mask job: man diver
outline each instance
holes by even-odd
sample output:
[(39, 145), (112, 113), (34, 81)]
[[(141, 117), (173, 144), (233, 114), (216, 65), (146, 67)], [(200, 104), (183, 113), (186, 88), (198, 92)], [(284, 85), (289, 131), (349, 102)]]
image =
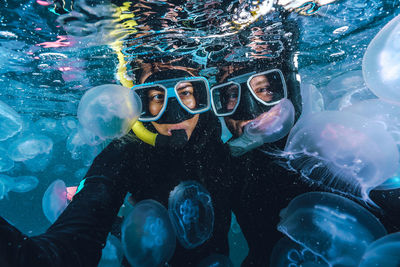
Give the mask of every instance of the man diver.
[(167, 206), (170, 191), (181, 182), (185, 180), (194, 180), (199, 182), (209, 191), (214, 209), (214, 227), (212, 237), (197, 248), (189, 250), (178, 244), (172, 258), (169, 262), (170, 266), (194, 266), (203, 259), (214, 253), (228, 255), (228, 242), (227, 235), (229, 231), (232, 201), (231, 195), (233, 183), (230, 179), (228, 159), (226, 155), (228, 151), (220, 139), (221, 131), (219, 121), (210, 110), (208, 81), (202, 77), (196, 77), (197, 68), (188, 68), (186, 63), (180, 65), (175, 59), (172, 63), (143, 63), (136, 73), (137, 86), (132, 87), (142, 99), (143, 109), (139, 119), (143, 127), (139, 129), (134, 127), (133, 131), (137, 133), (138, 138), (132, 134), (112, 142), (97, 156), (81, 184), (80, 189), (66, 209), (46, 232), (37, 236), (29, 237), (23, 234), (5, 220), (0, 217), (0, 266), (97, 266), (107, 237), (127, 192), (131, 193), (135, 202), (147, 199), (153, 199)]

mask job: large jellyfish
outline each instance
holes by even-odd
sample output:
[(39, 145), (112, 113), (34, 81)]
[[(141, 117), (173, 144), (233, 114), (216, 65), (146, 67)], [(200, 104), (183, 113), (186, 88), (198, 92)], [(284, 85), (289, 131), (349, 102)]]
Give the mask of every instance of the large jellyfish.
[(400, 247), (400, 231), (383, 237), (370, 244), (362, 258), (361, 262), (359, 267), (396, 267), (400, 266), (400, 253), (399, 255)]
[(274, 247), (272, 253), (271, 252), (270, 265), (268, 266), (275, 267), (295, 267), (299, 266), (304, 267), (312, 267), (316, 266), (325, 267), (323, 266), (329, 267), (328, 263), (324, 262), (324, 260), (316, 255), (308, 249), (286, 237), (280, 239)]
[(5, 175), (0, 174), (0, 200), (7, 196), (8, 192), (13, 191), (13, 192), (24, 193), (29, 191), (33, 189), (38, 185), (39, 181), (35, 176), (26, 176), (12, 177)]
[(53, 147), (53, 141), (48, 137), (44, 135), (36, 134), (32, 134), (27, 136), (20, 138), (14, 141), (9, 147), (9, 155), (12, 160), (19, 162), (23, 162), (29, 170), (34, 171), (32, 172), (43, 171), (47, 167), (49, 163), (51, 158), (51, 154)]
[(45, 192), (42, 201), (42, 207), (44, 214), (48, 220), (52, 223), (54, 222), (67, 206), (69, 204), (67, 188), (65, 184), (62, 180), (57, 180), (50, 184), (50, 185)]
[(3, 141), (7, 139), (12, 137), (22, 130), (22, 120), (18, 113), (16, 112), (10, 107), (4, 103), (5, 102), (0, 101), (0, 130), (1, 128), (0, 135), (0, 141)]
[(364, 55), (362, 66), (364, 78), (368, 87), (380, 98), (390, 101), (400, 103), (400, 15), (390, 21), (374, 38), (369, 45)]
[[(399, 149), (400, 145), (400, 105), (393, 104), (385, 101), (381, 99), (373, 99), (360, 102), (343, 109), (343, 111), (349, 112), (360, 115), (369, 119), (382, 125), (386, 130), (393, 138)], [(376, 188), (382, 190), (400, 188), (400, 169), (398, 169), (394, 175), (383, 183)]]
[(170, 192), (168, 208), (169, 215), (177, 233), (177, 237), (183, 247), (190, 249), (200, 245), (210, 238), (213, 230), (214, 220), (214, 212), (210, 195), (209, 193), (202, 185), (195, 181), (184, 181), (174, 188), (174, 190)]
[(176, 235), (168, 215), (168, 213), (164, 206), (153, 200), (145, 200), (138, 203), (134, 206), (132, 211), (125, 219), (122, 225), (122, 234), (121, 241), (125, 255), (129, 262), (134, 267), (153, 267), (162, 266), (170, 259), (174, 252), (176, 243)]
[(79, 104), (78, 111), (78, 117), (79, 121), (84, 127), (92, 132), (103, 140), (121, 137), (127, 133), (131, 128), (133, 124), (137, 119), (141, 111), (141, 102), (136, 93), (129, 89), (119, 85), (108, 84), (95, 87), (87, 91), (82, 98)]
[(382, 125), (361, 116), (352, 113), (340, 111), (326, 111), (303, 117), (294, 127), (289, 135), (284, 154), (288, 159), (289, 166), (298, 171), (308, 180), (330, 188), (336, 190), (370, 201), (368, 195), (370, 190), (381, 184), (386, 180), (394, 175), (399, 166), (399, 153), (395, 142), (390, 134), (386, 131)]
[(309, 192), (296, 197), (289, 203), (288, 207), (282, 210), (280, 214), (281, 220), (278, 226), (278, 230), (284, 233), (291, 239), (321, 258), (331, 266), (357, 266), (366, 249), (370, 243), (386, 234), (386, 230), (376, 217), (359, 205), (350, 200), (335, 194), (322, 192)]

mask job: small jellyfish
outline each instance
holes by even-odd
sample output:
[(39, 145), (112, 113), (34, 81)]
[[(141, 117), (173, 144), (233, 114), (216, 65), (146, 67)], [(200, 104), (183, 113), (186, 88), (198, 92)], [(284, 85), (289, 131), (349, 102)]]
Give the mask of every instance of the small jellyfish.
[(387, 235), (377, 240), (370, 244), (362, 258), (359, 267), (396, 267), (400, 266), (400, 253), (399, 255), (400, 247), (400, 232)]
[(328, 263), (324, 262), (324, 260), (313, 253), (308, 249), (293, 241), (287, 237), (283, 237), (285, 238), (280, 239), (274, 247), (272, 253), (271, 252), (270, 265), (268, 266), (275, 267), (294, 267), (298, 266), (307, 267), (319, 266), (321, 267), (325, 266), (328, 267), (329, 265)]
[(79, 104), (78, 111), (78, 118), (83, 127), (91, 131), (102, 139), (111, 139), (120, 137), (128, 133), (132, 126), (139, 116), (141, 111), (141, 102), (136, 93), (129, 89), (119, 85), (108, 84), (95, 87), (87, 91), (82, 98)]
[(395, 142), (390, 134), (386, 131), (382, 125), (361, 116), (352, 113), (340, 111), (325, 111), (306, 116), (299, 120), (290, 133), (285, 149), (284, 155), (288, 160), (289, 167), (300, 172), (306, 180), (317, 183), (328, 188), (352, 195), (372, 203), (368, 195), (371, 190), (393, 176), (399, 167), (399, 152)]
[(220, 254), (211, 254), (211, 255), (201, 261), (198, 265), (198, 267), (232, 267), (234, 266), (231, 260), (227, 256)]
[(53, 147), (53, 141), (48, 137), (43, 135), (37, 134), (30, 134), (30, 135), (20, 138), (16, 140), (12, 143), (9, 148), (9, 155), (12, 160), (19, 162), (23, 162), (28, 169), (34, 172), (42, 171), (45, 170), (49, 163), (51, 158), (51, 154)]
[(62, 127), (60, 122), (54, 119), (50, 118), (42, 118), (35, 122), (35, 126), (36, 130), (37, 131), (41, 134), (51, 137), (54, 142), (58, 142), (61, 141), (66, 138), (67, 135), (65, 133), (63, 128)]
[(6, 172), (10, 170), (14, 167), (14, 161), (9, 158), (6, 150), (0, 147), (0, 172)]
[(67, 136), (71, 133), (72, 130), (77, 129), (78, 125), (78, 121), (75, 117), (69, 116), (65, 117), (62, 117), (61, 120), (61, 124), (64, 131)]
[(91, 164), (94, 158), (100, 153), (102, 148), (100, 144), (96, 145), (90, 145), (85, 142), (82, 137), (80, 133), (77, 129), (76, 129), (72, 131), (67, 139), (66, 146), (67, 152), (68, 150), (71, 154), (71, 158), (75, 160), (77, 160), (81, 159), (84, 163), (85, 166), (89, 167)]
[(280, 214), (281, 220), (278, 226), (278, 230), (285, 234), (291, 239), (321, 258), (331, 266), (357, 266), (368, 245), (377, 239), (383, 236), (387, 233), (384, 227), (375, 216), (361, 206), (350, 200), (335, 194), (322, 192), (309, 192), (296, 197), (289, 203), (288, 207), (282, 210)]
[(214, 220), (214, 212), (210, 195), (208, 191), (200, 184), (194, 181), (183, 181), (171, 191), (169, 198), (168, 209), (169, 215), (177, 233), (177, 237), (183, 247), (189, 249), (194, 248), (200, 245), (210, 238), (213, 230)]
[(117, 238), (113, 235), (109, 234), (108, 239), (107, 237), (106, 245), (103, 249), (102, 252), (102, 256), (98, 265), (98, 267), (112, 267), (121, 266), (122, 261), (123, 257), (123, 252), (122, 245), (118, 238)]
[(69, 202), (67, 198), (67, 189), (65, 183), (61, 180), (56, 180), (52, 182), (45, 192), (42, 201), (42, 207), (44, 214), (48, 220), (52, 223), (55, 221), (64, 210), (68, 206)]
[(0, 173), (0, 200), (7, 196), (8, 192), (13, 191), (13, 192), (24, 193), (30, 191), (36, 187), (40, 181), (36, 178), (38, 177), (30, 176), (26, 176), (12, 177), (5, 175), (1, 175)]
[(0, 135), (0, 141), (3, 141), (8, 139), (14, 136), (22, 130), (23, 121), (18, 113), (14, 111), (11, 107), (4, 103), (5, 102), (0, 101), (0, 130), (1, 128)]
[(400, 103), (400, 15), (399, 15), (386, 24), (370, 43), (364, 55), (362, 65), (363, 73), (365, 81), (369, 89), (370, 89), (380, 98), (388, 100), (388, 101)]
[(134, 267), (150, 267), (163, 266), (172, 256), (175, 250), (176, 240), (175, 232), (168, 216), (168, 213), (164, 206), (153, 200), (145, 200), (136, 204), (129, 215), (124, 220), (122, 227), (122, 232), (121, 241), (125, 255), (129, 262)]

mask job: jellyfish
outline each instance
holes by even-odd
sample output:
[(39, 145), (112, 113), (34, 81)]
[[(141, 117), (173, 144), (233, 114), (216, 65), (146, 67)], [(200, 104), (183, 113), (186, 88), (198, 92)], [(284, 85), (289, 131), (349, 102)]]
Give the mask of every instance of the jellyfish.
[(278, 230), (285, 234), (292, 240), (309, 250), (331, 266), (357, 266), (369, 244), (388, 233), (378, 219), (368, 211), (354, 202), (341, 196), (332, 193), (320, 192), (309, 192), (296, 197), (289, 203), (288, 207), (282, 210), (280, 214), (281, 219), (278, 225)]
[(6, 172), (10, 170), (14, 167), (14, 161), (9, 158), (6, 150), (0, 147), (0, 172)]
[(35, 122), (35, 127), (38, 132), (47, 136), (50, 136), (54, 142), (62, 141), (67, 135), (66, 135), (64, 130), (60, 122), (54, 119), (48, 118), (42, 118)]
[(233, 264), (231, 260), (227, 256), (220, 254), (211, 254), (211, 255), (202, 260), (198, 265), (198, 267), (233, 267)]
[(134, 267), (150, 267), (163, 266), (172, 256), (175, 250), (176, 240), (176, 235), (170, 220), (169, 221), (168, 213), (164, 206), (153, 200), (143, 200), (136, 204), (129, 215), (124, 220), (122, 226), (122, 232), (121, 241), (125, 255), (129, 262)]
[(352, 113), (340, 111), (325, 111), (303, 117), (293, 128), (289, 135), (284, 154), (288, 160), (289, 168), (299, 171), (306, 180), (320, 185), (327, 188), (345, 193), (372, 203), (368, 195), (371, 190), (393, 176), (399, 167), (399, 152), (395, 142), (390, 134), (386, 131), (382, 125), (361, 116)]
[(7, 175), (1, 175), (0, 173), (0, 200), (7, 196), (10, 191), (21, 193), (24, 193), (30, 191), (36, 187), (38, 185), (39, 181), (36, 176), (27, 176), (11, 177)]
[(83, 127), (92, 132), (103, 140), (117, 138), (122, 136), (128, 133), (132, 126), (139, 116), (141, 111), (141, 102), (136, 93), (129, 89), (119, 85), (108, 84), (95, 87), (87, 91), (83, 96), (78, 107), (78, 118)]
[(324, 267), (324, 266), (328, 267), (329, 265), (328, 263), (324, 262), (324, 260), (316, 255), (308, 249), (286, 237), (280, 239), (274, 247), (272, 253), (271, 252), (270, 265), (268, 266), (275, 267), (295, 267), (299, 266), (306, 267), (312, 267), (317, 266)]
[(53, 147), (53, 141), (48, 137), (44, 135), (38, 134), (32, 134), (20, 138), (14, 141), (9, 147), (9, 157), (13, 160), (19, 162), (23, 162), (28, 169), (34, 172), (42, 171), (45, 170), (49, 163), (51, 158), (51, 154)]
[[(399, 149), (400, 146), (400, 105), (393, 104), (385, 101), (381, 99), (374, 99), (370, 100), (366, 100), (353, 105), (346, 107), (343, 111), (354, 113), (367, 118), (382, 125), (386, 130), (393, 138)], [(386, 190), (400, 188), (400, 169), (398, 169), (394, 175), (386, 180), (383, 184), (379, 185), (376, 189), (382, 190)]]
[(3, 141), (8, 139), (14, 136), (22, 130), (22, 127), (23, 123), (21, 118), (18, 113), (14, 111), (11, 107), (4, 103), (5, 102), (0, 101), (0, 130), (1, 128), (0, 135), (0, 141)]
[(366, 83), (369, 89), (380, 98), (393, 102), (400, 103), (400, 14), (383, 27), (370, 43), (364, 55), (362, 65), (363, 75)]
[(45, 217), (52, 223), (54, 222), (69, 204), (67, 197), (68, 192), (65, 183), (61, 180), (56, 180), (52, 182), (45, 192), (42, 201), (42, 207)]
[(375, 241), (369, 245), (366, 251), (361, 260), (359, 267), (396, 267), (400, 266), (400, 253), (399, 255), (400, 247), (400, 232), (387, 235)]
[(183, 247), (189, 249), (194, 248), (200, 245), (210, 238), (213, 230), (214, 220), (214, 212), (210, 195), (209, 193), (202, 185), (195, 181), (183, 181), (171, 191), (168, 203), (168, 209), (169, 215), (177, 233), (177, 237)]
[(102, 256), (98, 265), (98, 267), (110, 267), (121, 266), (122, 261), (123, 257), (123, 252), (122, 245), (118, 238), (117, 238), (113, 235), (109, 234), (106, 242), (106, 246), (103, 248), (102, 252)]

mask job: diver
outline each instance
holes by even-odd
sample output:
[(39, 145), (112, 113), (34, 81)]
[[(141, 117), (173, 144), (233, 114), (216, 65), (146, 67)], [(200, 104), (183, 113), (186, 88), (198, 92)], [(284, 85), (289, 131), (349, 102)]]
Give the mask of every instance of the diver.
[(19, 231), (5, 220), (0, 217), (0, 266), (97, 266), (108, 234), (112, 227), (126, 194), (130, 191), (135, 202), (152, 198), (167, 207), (169, 194), (183, 180), (194, 180), (202, 184), (210, 193), (214, 210), (214, 224), (212, 237), (194, 250), (186, 249), (178, 244), (172, 259), (167, 263), (171, 266), (194, 266), (209, 255), (215, 253), (228, 256), (228, 233), (230, 225), (233, 184), (230, 177), (227, 147), (221, 142), (221, 128), (218, 120), (210, 109), (210, 103), (208, 83), (205, 78), (197, 76), (198, 68), (196, 64), (188, 65), (190, 61), (180, 62), (175, 59), (170, 62), (159, 63), (155, 62), (141, 63), (135, 74), (136, 84), (133, 88), (142, 99), (143, 107), (139, 120), (141, 125), (125, 137), (113, 141), (97, 156), (80, 185), (80, 188), (69, 205), (50, 228), (41, 235), (29, 237)]

